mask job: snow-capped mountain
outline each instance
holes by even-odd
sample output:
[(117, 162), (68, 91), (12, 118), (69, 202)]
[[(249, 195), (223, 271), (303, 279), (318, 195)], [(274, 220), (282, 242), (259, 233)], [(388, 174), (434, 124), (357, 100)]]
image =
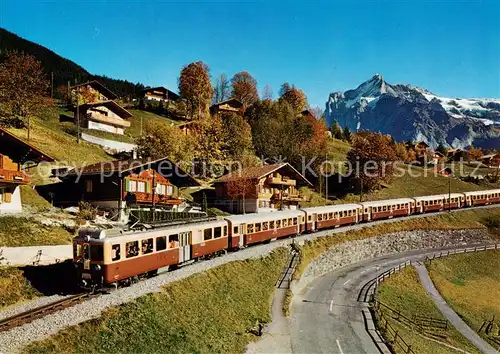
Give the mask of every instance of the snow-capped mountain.
[(463, 148), (471, 145), (489, 148), (500, 148), (500, 99), (466, 99), (441, 97), (425, 89), (408, 85), (394, 85), (387, 83), (381, 75), (377, 74), (370, 79), (352, 90), (331, 93), (326, 104), (326, 118), (329, 125), (336, 121), (343, 127), (347, 127), (351, 130), (370, 130), (390, 134), (398, 141), (408, 140), (425, 141), (434, 148), (441, 143), (448, 147)]

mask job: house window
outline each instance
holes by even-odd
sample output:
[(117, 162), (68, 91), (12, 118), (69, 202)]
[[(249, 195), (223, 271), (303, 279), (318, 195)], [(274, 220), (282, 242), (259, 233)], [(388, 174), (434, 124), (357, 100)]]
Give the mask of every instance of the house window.
[(145, 182), (140, 181), (138, 182), (137, 183), (137, 191), (140, 192), (145, 193), (146, 191), (146, 186)]
[(157, 184), (156, 189), (156, 193), (159, 195), (165, 195), (166, 193), (166, 186), (162, 184)]
[(168, 195), (172, 195), (173, 193), (173, 186), (171, 185), (167, 185), (166, 188), (166, 194)]
[(92, 192), (93, 190), (93, 181), (91, 180), (86, 180), (85, 187), (86, 192)]
[(137, 181), (129, 180), (128, 183), (128, 191), (131, 192), (137, 192)]

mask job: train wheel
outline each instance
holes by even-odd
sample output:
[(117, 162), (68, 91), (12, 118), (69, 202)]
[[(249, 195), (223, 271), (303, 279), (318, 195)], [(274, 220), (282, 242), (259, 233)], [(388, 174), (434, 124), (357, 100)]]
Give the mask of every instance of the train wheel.
[(150, 271), (147, 273), (147, 277), (151, 278), (152, 277), (156, 276), (158, 273), (158, 269)]

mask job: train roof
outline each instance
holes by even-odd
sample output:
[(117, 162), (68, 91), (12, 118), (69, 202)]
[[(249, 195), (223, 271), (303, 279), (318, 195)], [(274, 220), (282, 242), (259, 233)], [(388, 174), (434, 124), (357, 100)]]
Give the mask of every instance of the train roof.
[(410, 198), (399, 198), (395, 199), (383, 200), (375, 201), (361, 202), (360, 204), (364, 207), (369, 207), (378, 206), (389, 205), (406, 203), (410, 203), (414, 202), (414, 199)]
[(169, 235), (193, 230), (194, 229), (201, 229), (211, 227), (224, 226), (228, 224), (223, 219), (198, 223), (191, 223), (167, 227), (162, 227), (143, 230), (134, 230), (126, 231), (119, 229), (84, 228), (79, 230), (77, 237), (84, 237), (88, 235), (91, 239), (104, 241), (106, 240), (124, 238), (127, 240), (143, 239), (141, 238)]
[(266, 212), (260, 213), (256, 213), (241, 215), (235, 215), (224, 217), (228, 220), (234, 223), (242, 223), (261, 222), (279, 219), (282, 218), (289, 218), (301, 216), (303, 215), (303, 212), (299, 210), (285, 210), (287, 211)]
[(314, 213), (333, 212), (347, 210), (349, 210), (361, 208), (361, 204), (340, 204), (336, 205), (330, 205), (314, 207), (303, 208), (301, 209), (307, 213)]
[(489, 190), (476, 191), (470, 192), (465, 192), (462, 194), (469, 195), (481, 195), (485, 193), (500, 193), (500, 189), (493, 189)]
[[(415, 200), (418, 201), (422, 201), (440, 199), (440, 198), (443, 199), (448, 198), (450, 195), (450, 194), (446, 193), (447, 194), (439, 194), (435, 195), (425, 196), (414, 197)], [(458, 197), (462, 197), (465, 195), (461, 193), (451, 193), (451, 195), (452, 198)]]

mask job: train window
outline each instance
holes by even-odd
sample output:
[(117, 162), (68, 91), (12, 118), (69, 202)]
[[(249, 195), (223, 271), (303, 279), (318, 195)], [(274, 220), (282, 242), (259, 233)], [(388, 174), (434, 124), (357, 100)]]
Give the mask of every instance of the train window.
[(73, 245), (73, 253), (75, 258), (80, 257), (81, 257), (81, 244), (75, 243)]
[(322, 214), (318, 214), (317, 216), (317, 220), (320, 221), (322, 221), (322, 217), (323, 219)]
[(333, 219), (333, 213), (329, 213), (328, 215), (329, 219)]
[(253, 224), (248, 224), (247, 227), (247, 233), (253, 233), (254, 231)]
[(275, 227), (275, 221), (270, 221), (269, 226), (270, 229), (274, 229)]
[(166, 236), (164, 236), (156, 238), (156, 251), (158, 251), (165, 250), (167, 247)]
[(152, 252), (153, 252), (153, 238), (148, 239), (142, 240), (141, 246), (141, 250), (142, 254), (148, 254)]
[(262, 228), (264, 231), (269, 229), (269, 223), (267, 222), (263, 222), (262, 224)]
[(335, 211), (334, 216), (337, 220), (339, 217), (339, 216), (338, 212), (336, 212)]
[(175, 248), (179, 247), (179, 235), (177, 234), (172, 234), (174, 235), (169, 235), (169, 243), (168, 245), (169, 249)]
[(255, 232), (260, 232), (261, 230), (261, 223), (255, 223)]
[(276, 220), (276, 228), (281, 228), (281, 220)]
[(116, 245), (112, 245), (112, 261), (116, 261), (120, 259), (120, 244), (114, 244)]
[(83, 248), (82, 254), (84, 259), (87, 260), (90, 258), (89, 249), (90, 246), (87, 244), (83, 244), (82, 250)]
[(297, 218), (293, 218), (293, 225), (297, 225), (298, 221)]
[(139, 242), (137, 241), (133, 241), (126, 243), (126, 258), (129, 258), (137, 256), (139, 253)]
[(283, 227), (287, 227), (288, 225), (287, 219), (283, 219), (282, 224)]
[(210, 227), (209, 229), (205, 229), (204, 232), (204, 240), (206, 241), (212, 239), (212, 230)]
[(93, 261), (103, 261), (104, 259), (103, 246), (101, 245), (91, 245), (90, 248), (90, 259)]
[(233, 229), (233, 234), (238, 234), (239, 233), (238, 226), (234, 226)]
[(291, 226), (293, 223), (292, 218), (289, 218), (288, 221), (288, 226)]
[(224, 237), (228, 236), (228, 228), (225, 224), (225, 226), (223, 226), (223, 235)]
[(214, 229), (214, 238), (220, 238), (222, 235), (221, 231), (221, 227), (217, 227), (215, 228)]

